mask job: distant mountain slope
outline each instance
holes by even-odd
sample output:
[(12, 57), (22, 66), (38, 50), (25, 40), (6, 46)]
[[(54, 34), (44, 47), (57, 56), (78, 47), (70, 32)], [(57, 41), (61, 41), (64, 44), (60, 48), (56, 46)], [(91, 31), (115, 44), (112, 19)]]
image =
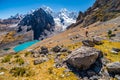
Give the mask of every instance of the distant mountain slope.
[(18, 31), (19, 32), (24, 31), (28, 31), (32, 29), (34, 33), (34, 39), (38, 39), (36, 40), (41, 39), (42, 39), (46, 36), (48, 36), (52, 31), (53, 33), (54, 27), (54, 20), (52, 16), (44, 11), (41, 7), (40, 9), (36, 10), (32, 13), (31, 14), (27, 14), (20, 22), (18, 25), (19, 26)]
[(69, 27), (73, 27), (79, 24), (82, 24), (83, 27), (85, 27), (98, 21), (99, 21), (103, 22), (117, 17), (118, 16), (120, 16), (120, 0), (96, 0), (96, 1), (93, 6), (88, 9), (88, 10), (83, 13), (84, 12), (79, 12), (79, 15), (77, 19), (77, 23)]

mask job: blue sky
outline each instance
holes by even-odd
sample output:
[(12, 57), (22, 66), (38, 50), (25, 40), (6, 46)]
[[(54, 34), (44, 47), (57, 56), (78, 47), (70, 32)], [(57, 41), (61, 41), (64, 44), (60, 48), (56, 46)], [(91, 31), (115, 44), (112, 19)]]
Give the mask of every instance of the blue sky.
[(84, 11), (89, 7), (92, 6), (95, 1), (96, 0), (0, 0), (0, 18), (8, 18), (9, 16), (17, 14), (17, 13), (24, 14), (28, 12), (33, 9), (36, 9), (44, 5), (47, 6), (51, 7), (54, 11), (58, 11), (62, 8), (65, 8), (71, 11), (77, 11), (75, 12)]

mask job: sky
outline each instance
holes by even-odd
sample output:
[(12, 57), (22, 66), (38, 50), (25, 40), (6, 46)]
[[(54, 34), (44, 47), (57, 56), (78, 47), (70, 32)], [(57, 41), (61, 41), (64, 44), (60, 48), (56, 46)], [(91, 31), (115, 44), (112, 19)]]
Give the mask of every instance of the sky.
[(55, 11), (60, 11), (61, 8), (65, 8), (69, 10), (70, 11), (77, 11), (75, 12), (83, 11), (83, 12), (89, 8), (91, 6), (92, 6), (95, 1), (96, 0), (0, 0), (0, 18), (3, 19), (10, 17), (12, 15), (14, 15), (18, 13), (21, 14), (25, 14), (29, 12), (31, 10), (33, 10), (39, 8), (44, 5), (47, 6), (48, 6), (54, 10)]

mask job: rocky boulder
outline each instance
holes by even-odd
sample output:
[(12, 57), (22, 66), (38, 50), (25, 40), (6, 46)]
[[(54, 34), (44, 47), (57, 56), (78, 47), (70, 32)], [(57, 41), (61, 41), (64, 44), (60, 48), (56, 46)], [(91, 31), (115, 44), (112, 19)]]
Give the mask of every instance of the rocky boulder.
[(101, 53), (102, 52), (92, 47), (81, 46), (83, 47), (79, 48), (71, 53), (68, 57), (66, 61), (66, 62), (72, 66), (77, 68), (81, 70), (85, 70), (90, 68), (91, 65), (95, 63), (96, 59), (98, 58)]
[(29, 51), (32, 53), (32, 57), (35, 58), (41, 57), (40, 56), (40, 55), (38, 51)]
[(97, 45), (99, 45), (103, 44), (102, 39), (99, 37), (94, 37), (93, 39), (93, 43)]
[(115, 75), (115, 78), (118, 80), (120, 80), (120, 75)]
[(60, 52), (62, 48), (60, 46), (56, 46), (51, 49), (55, 52)]
[(36, 58), (40, 57), (40, 54), (39, 53), (35, 53), (34, 52), (33, 57)]
[(88, 40), (83, 40), (82, 42), (84, 46), (93, 47), (96, 45), (92, 42), (94, 41)]
[(120, 51), (120, 49), (118, 48), (112, 48), (111, 52), (114, 53), (119, 53)]
[(47, 54), (49, 52), (47, 47), (43, 46), (42, 45), (40, 53), (43, 54)]
[(107, 69), (109, 73), (114, 74), (120, 74), (120, 62), (115, 62), (107, 64)]
[(40, 64), (44, 62), (48, 61), (48, 58), (44, 58), (40, 59), (34, 60), (34, 65)]

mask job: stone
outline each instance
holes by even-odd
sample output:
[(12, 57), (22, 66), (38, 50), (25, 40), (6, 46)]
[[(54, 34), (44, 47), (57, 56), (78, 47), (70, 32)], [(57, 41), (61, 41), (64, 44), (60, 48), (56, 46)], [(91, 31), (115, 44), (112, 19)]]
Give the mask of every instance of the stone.
[(59, 68), (63, 66), (63, 64), (61, 63), (56, 63), (53, 65), (57, 68)]
[(118, 48), (112, 48), (111, 52), (116, 54), (120, 52), (120, 49)]
[(47, 60), (41, 59), (36, 59), (38, 60), (34, 60), (34, 65), (40, 64), (46, 61)]
[(4, 75), (6, 73), (4, 72), (0, 72), (0, 75)]
[(115, 62), (107, 64), (107, 69), (110, 74), (120, 74), (120, 62)]
[(34, 52), (33, 57), (36, 58), (40, 57), (40, 54), (36, 53), (35, 54)]
[(73, 52), (71, 51), (67, 51), (69, 54)]
[(104, 57), (104, 58), (101, 59), (103, 65), (106, 66), (106, 64), (107, 64), (111, 61), (109, 60), (108, 59)]
[(115, 75), (115, 78), (118, 80), (120, 80), (120, 75)]
[(88, 77), (84, 77), (83, 80), (89, 80)]
[(56, 56), (58, 57), (61, 56), (62, 53), (58, 52)]
[(59, 51), (62, 52), (67, 52), (69, 50), (67, 48), (63, 48)]
[(83, 40), (82, 42), (84, 46), (93, 47), (96, 45), (91, 41), (89, 40)]
[(52, 50), (55, 52), (60, 52), (61, 48), (60, 46), (55, 46)]
[(48, 48), (44, 46), (42, 46), (41, 49), (40, 53), (42, 54), (46, 54), (49, 53)]
[(103, 44), (102, 39), (99, 37), (94, 37), (93, 39), (93, 43), (97, 45), (99, 45)]
[(93, 76), (88, 79), (90, 80), (99, 80), (99, 77), (97, 76)]
[(92, 76), (97, 74), (93, 71), (91, 70), (90, 70), (87, 71), (88, 76)]
[(90, 68), (91, 65), (95, 63), (96, 59), (99, 57), (100, 51), (92, 47), (81, 46), (83, 47), (79, 48), (71, 53), (71, 54), (68, 55), (66, 62), (72, 66), (77, 68), (81, 70), (85, 70), (89, 68)]

